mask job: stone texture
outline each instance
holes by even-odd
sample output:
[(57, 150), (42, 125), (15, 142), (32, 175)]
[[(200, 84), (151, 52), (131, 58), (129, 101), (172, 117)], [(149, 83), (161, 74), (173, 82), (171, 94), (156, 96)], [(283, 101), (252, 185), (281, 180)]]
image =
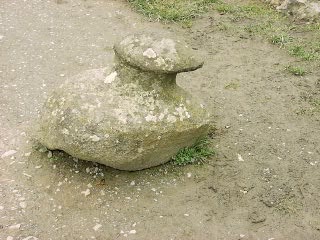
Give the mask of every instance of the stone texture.
[(45, 103), (41, 116), (39, 132), (39, 141), (48, 148), (62, 150), (75, 157), (85, 160), (97, 162), (122, 170), (138, 170), (158, 165), (166, 162), (182, 148), (194, 144), (197, 139), (206, 135), (209, 127), (209, 115), (197, 100), (178, 86), (175, 81), (177, 72), (194, 70), (201, 67), (203, 63), (195, 58), (191, 49), (181, 42), (176, 42), (169, 38), (163, 38), (141, 34), (129, 36), (115, 46), (115, 63), (105, 68), (89, 70), (71, 78), (54, 91)]
[(320, 1), (300, 0), (266, 0), (264, 1), (269, 3), (277, 8), (277, 10), (281, 11), (293, 16), (294, 18), (298, 20), (311, 21), (319, 21), (320, 19)]
[(133, 66), (143, 70), (161, 73), (176, 73), (190, 71), (197, 69), (203, 65), (203, 61), (192, 54), (192, 51), (186, 43), (181, 40), (173, 40), (169, 38), (159, 38), (154, 34), (140, 34), (129, 36), (119, 43), (115, 44), (114, 49), (117, 55), (124, 61)]

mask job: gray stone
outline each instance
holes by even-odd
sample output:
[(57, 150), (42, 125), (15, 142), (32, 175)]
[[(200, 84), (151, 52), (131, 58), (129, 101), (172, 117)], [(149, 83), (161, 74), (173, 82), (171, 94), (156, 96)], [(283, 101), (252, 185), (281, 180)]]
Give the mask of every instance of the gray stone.
[(162, 73), (177, 73), (195, 70), (203, 65), (203, 61), (195, 56), (191, 48), (184, 42), (180, 40), (175, 41), (169, 38), (158, 38), (155, 34), (143, 35), (133, 35), (129, 36), (119, 43), (115, 44), (114, 49), (117, 55), (124, 61), (130, 65), (146, 71)]
[(296, 19), (308, 21), (316, 21), (320, 19), (320, 5), (319, 1), (299, 0), (286, 0), (278, 7), (276, 8), (279, 10), (284, 11), (295, 17)]
[(201, 67), (203, 62), (196, 59), (192, 50), (182, 41), (177, 42), (169, 38), (163, 38), (152, 35), (139, 34), (127, 37), (114, 47), (116, 55), (114, 64), (105, 68), (89, 70), (69, 79), (53, 92), (44, 105), (40, 121), (38, 140), (49, 149), (57, 149), (62, 150), (73, 156), (84, 160), (98, 162), (117, 169), (126, 170), (138, 170), (158, 165), (166, 162), (182, 148), (194, 144), (196, 140), (206, 135), (209, 128), (209, 115), (198, 101), (176, 84), (176, 74), (181, 72), (194, 70)]
[(320, 19), (320, 1), (311, 0), (263, 0), (266, 2), (270, 3), (270, 4), (275, 6), (279, 11), (286, 13), (292, 16), (296, 19), (310, 22), (315, 21), (319, 21)]

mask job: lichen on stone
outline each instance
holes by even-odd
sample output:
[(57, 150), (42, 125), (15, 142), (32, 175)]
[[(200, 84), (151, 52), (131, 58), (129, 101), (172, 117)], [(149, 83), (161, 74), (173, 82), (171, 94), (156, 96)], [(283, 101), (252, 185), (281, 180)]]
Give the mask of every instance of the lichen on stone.
[(139, 34), (126, 37), (123, 41), (115, 45), (116, 58), (114, 63), (105, 68), (89, 70), (70, 78), (50, 95), (43, 109), (40, 122), (39, 139), (48, 149), (60, 149), (79, 159), (98, 162), (121, 170), (137, 170), (158, 165), (167, 161), (183, 147), (190, 146), (199, 138), (207, 134), (209, 126), (209, 117), (205, 109), (200, 107), (200, 103), (176, 84), (176, 73), (194, 70), (202, 66), (202, 61), (195, 58), (184, 43), (163, 37), (157, 37), (153, 35)]

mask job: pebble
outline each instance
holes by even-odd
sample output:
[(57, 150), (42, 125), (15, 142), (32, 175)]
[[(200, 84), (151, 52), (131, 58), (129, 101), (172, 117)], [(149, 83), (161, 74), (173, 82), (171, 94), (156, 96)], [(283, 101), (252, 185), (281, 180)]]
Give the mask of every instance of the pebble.
[(239, 161), (243, 162), (244, 160), (240, 154), (236, 154), (238, 155), (238, 161)]
[(28, 236), (28, 237), (21, 239), (24, 240), (38, 240), (38, 238), (33, 236)]
[(90, 196), (90, 189), (86, 189), (86, 190), (81, 192), (81, 194), (84, 194), (86, 198), (89, 194)]
[(96, 224), (93, 228), (94, 231), (98, 231), (102, 226), (101, 224)]
[(4, 158), (12, 155), (16, 153), (18, 151), (14, 150), (10, 150), (5, 152), (1, 155), (1, 158)]
[(188, 174), (187, 172), (187, 177), (190, 178), (191, 178), (192, 174), (189, 172)]
[(7, 228), (11, 229), (9, 230), (20, 229), (21, 225), (22, 224), (14, 224), (16, 225), (12, 225)]
[(52, 151), (48, 151), (47, 157), (50, 158), (52, 158), (53, 154), (52, 155)]
[(249, 214), (249, 219), (251, 222), (257, 224), (255, 223), (260, 223), (265, 221), (266, 219), (265, 215), (262, 213), (257, 211), (253, 211), (253, 212)]
[(31, 154), (31, 152), (28, 152), (24, 154), (25, 157), (29, 157)]
[(136, 234), (136, 230), (131, 230), (130, 229), (129, 234)]
[(0, 210), (3, 210), (5, 208), (2, 206), (0, 206)]
[(31, 178), (32, 176), (26, 173), (24, 173), (22, 174), (28, 177)]
[(11, 236), (9, 236), (5, 239), (8, 240), (12, 240), (15, 239)]
[(21, 202), (20, 201), (19, 206), (24, 209), (24, 208), (28, 207), (27, 206), (26, 202)]
[(130, 185), (133, 186), (135, 186), (135, 181), (131, 181)]

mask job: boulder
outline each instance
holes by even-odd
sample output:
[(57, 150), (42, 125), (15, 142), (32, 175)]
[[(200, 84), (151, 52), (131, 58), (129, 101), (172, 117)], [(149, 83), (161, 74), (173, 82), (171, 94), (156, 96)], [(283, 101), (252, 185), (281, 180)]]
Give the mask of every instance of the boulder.
[(276, 7), (276, 9), (282, 12), (286, 13), (290, 15), (294, 18), (298, 20), (301, 20), (311, 22), (315, 21), (315, 22), (320, 20), (320, 1), (310, 0), (265, 0), (263, 1), (267, 2)]
[(192, 145), (200, 138), (204, 137), (208, 133), (210, 116), (200, 102), (176, 84), (176, 73), (196, 70), (203, 65), (203, 61), (195, 57), (194, 51), (182, 41), (150, 34), (135, 34), (125, 38), (114, 46), (115, 56), (114, 62), (104, 68), (85, 71), (71, 78), (54, 90), (45, 103), (41, 115), (38, 136), (39, 141), (50, 150), (62, 150), (74, 157), (84, 160), (97, 162), (117, 169), (133, 171), (155, 166), (169, 161), (181, 148)]
[(281, 5), (277, 7), (278, 10), (286, 12), (291, 15), (293, 15), (296, 19), (300, 20), (309, 21), (318, 21), (320, 18), (320, 3), (319, 1), (299, 0), (285, 0)]

